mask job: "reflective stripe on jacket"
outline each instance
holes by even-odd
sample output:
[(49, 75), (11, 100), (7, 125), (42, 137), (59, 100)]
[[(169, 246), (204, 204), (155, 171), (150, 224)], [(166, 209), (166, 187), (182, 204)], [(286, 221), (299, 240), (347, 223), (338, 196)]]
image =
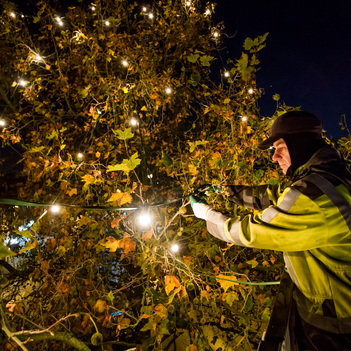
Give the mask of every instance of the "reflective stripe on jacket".
[(262, 210), (258, 214), (225, 220), (224, 230), (218, 231), (208, 222), (209, 231), (223, 240), (248, 247), (283, 251), (287, 268), (297, 288), (294, 294), (300, 316), (307, 322), (316, 327), (334, 333), (351, 333), (351, 194), (351, 175), (337, 150), (329, 145), (320, 150), (303, 166), (296, 171), (289, 185), (284, 188), (263, 186), (256, 188), (234, 186), (230, 188), (231, 199), (237, 204)]

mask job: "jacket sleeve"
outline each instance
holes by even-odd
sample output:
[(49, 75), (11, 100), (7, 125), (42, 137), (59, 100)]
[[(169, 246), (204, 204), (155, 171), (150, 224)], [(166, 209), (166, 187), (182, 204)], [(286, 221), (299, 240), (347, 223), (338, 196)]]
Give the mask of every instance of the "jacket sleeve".
[(279, 199), (276, 205), (272, 205), (255, 215), (251, 214), (241, 218), (229, 218), (211, 209), (206, 216), (207, 228), (210, 233), (220, 239), (237, 245), (249, 247), (282, 251), (296, 251), (309, 250), (328, 245), (329, 232), (329, 228), (323, 211), (315, 202), (295, 188), (287, 188)]
[(277, 185), (273, 186), (265, 184), (254, 187), (250, 186), (229, 186), (228, 188), (229, 196), (230, 194), (229, 200), (240, 206), (261, 211), (267, 208), (276, 202), (278, 198), (279, 187)]

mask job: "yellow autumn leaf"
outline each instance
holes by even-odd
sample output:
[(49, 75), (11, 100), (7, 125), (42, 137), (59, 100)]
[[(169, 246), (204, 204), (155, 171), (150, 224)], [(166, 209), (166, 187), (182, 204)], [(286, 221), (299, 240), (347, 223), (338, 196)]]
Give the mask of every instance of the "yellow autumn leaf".
[(127, 91), (129, 91), (127, 87), (123, 87), (122, 89), (125, 94), (129, 92)]
[(118, 240), (112, 237), (107, 237), (104, 242), (104, 239), (101, 239), (99, 242), (99, 244), (109, 249), (109, 252), (115, 252), (119, 247), (120, 249), (120, 240)]
[(197, 173), (197, 167), (191, 164), (187, 167), (189, 167), (189, 173), (192, 175), (196, 175)]
[(118, 227), (119, 225), (120, 220), (122, 219), (119, 218), (115, 218), (111, 223), (111, 227), (114, 228)]
[(141, 238), (143, 240), (150, 240), (152, 238), (153, 234), (152, 229), (151, 231), (144, 233)]
[(253, 133), (252, 132), (252, 128), (249, 126), (247, 126), (247, 132), (246, 130), (247, 134)]
[(96, 156), (98, 159), (101, 155), (100, 152), (96, 152)]
[(231, 99), (227, 98), (224, 100), (224, 104), (227, 104), (231, 101), (229, 100)]
[(147, 111), (147, 109), (145, 105), (141, 108), (141, 111)]
[(124, 238), (120, 240), (119, 241), (119, 248), (121, 248), (124, 250), (124, 254), (128, 254), (130, 252), (134, 251), (136, 247), (136, 243), (132, 240), (130, 235), (126, 233), (124, 233)]
[[(225, 292), (230, 288), (236, 286), (234, 285), (239, 285), (239, 283), (233, 282), (229, 280), (239, 280), (234, 276), (226, 276), (221, 274), (216, 277), (218, 282), (224, 290)], [(222, 279), (217, 279), (220, 278)]]
[(169, 295), (169, 294), (175, 287), (179, 288), (181, 286), (178, 280), (175, 276), (165, 276), (165, 286), (166, 284), (165, 290), (167, 295)]
[(108, 202), (112, 202), (117, 201), (119, 206), (120, 206), (126, 203), (130, 203), (132, 200), (132, 196), (128, 193), (116, 192), (118, 193), (113, 193)]
[(104, 300), (99, 299), (96, 303), (93, 308), (96, 312), (101, 313), (102, 313), (109, 308), (107, 304)]
[(34, 241), (30, 242), (26, 242), (25, 246), (19, 251), (19, 254), (21, 254), (26, 251), (30, 250), (38, 246), (38, 243), (36, 238)]
[(72, 189), (66, 192), (66, 194), (68, 194), (71, 198), (72, 195), (77, 194), (77, 189), (75, 188), (73, 189)]

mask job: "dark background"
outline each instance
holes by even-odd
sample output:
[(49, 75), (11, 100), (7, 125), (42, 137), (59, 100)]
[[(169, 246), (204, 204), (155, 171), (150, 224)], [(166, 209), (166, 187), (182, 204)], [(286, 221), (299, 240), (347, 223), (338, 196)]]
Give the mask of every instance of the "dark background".
[[(351, 0), (303, 0), (217, 0), (217, 6), (212, 17), (214, 24), (224, 21), (225, 25), (225, 34), (220, 35), (226, 50), (220, 51), (225, 63), (227, 58), (236, 59), (240, 58), (243, 43), (246, 37), (254, 38), (268, 32), (267, 45), (260, 53), (261, 68), (258, 73), (257, 82), (258, 87), (263, 88), (265, 93), (259, 102), (262, 116), (271, 116), (276, 108), (276, 103), (271, 97), (276, 93), (280, 94), (281, 101), (292, 107), (302, 106), (301, 108), (316, 114), (323, 121), (327, 136), (336, 139), (347, 135), (346, 130), (342, 131), (339, 123), (343, 114), (351, 125), (351, 104), (350, 100), (351, 86)], [(35, 0), (12, 0), (19, 5), (19, 10), (27, 15), (33, 15), (36, 11)], [(57, 10), (64, 15), (65, 7), (76, 4), (78, 0), (62, 0), (57, 2)], [(139, 0), (139, 6), (149, 4), (148, 0)], [(87, 6), (94, 1), (83, 0)], [(235, 34), (234, 38), (228, 39), (226, 35), (231, 36)]]
[(270, 116), (275, 112), (276, 102), (271, 97), (276, 93), (280, 94), (281, 102), (285, 102), (289, 106), (299, 106), (303, 109), (316, 114), (324, 123), (324, 128), (328, 137), (339, 138), (347, 135), (346, 130), (342, 131), (339, 124), (342, 115), (345, 115), (351, 127), (351, 1), (345, 0), (324, 1), (320, 0), (218, 0), (216, 9), (213, 18), (215, 22), (225, 21), (225, 32), (230, 36), (236, 33), (235, 38), (226, 40), (222, 35), (227, 50), (221, 51), (224, 61), (229, 57), (239, 58), (242, 46), (246, 37), (254, 38), (268, 32), (267, 45), (260, 53), (261, 68), (257, 78), (257, 85), (265, 90), (265, 94), (260, 101), (261, 112), (262, 116)]

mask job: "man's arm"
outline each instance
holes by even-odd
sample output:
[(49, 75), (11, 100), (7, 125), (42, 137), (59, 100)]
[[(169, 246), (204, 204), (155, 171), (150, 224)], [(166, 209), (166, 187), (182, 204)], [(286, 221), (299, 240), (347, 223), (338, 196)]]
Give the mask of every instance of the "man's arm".
[(228, 186), (229, 200), (240, 206), (261, 211), (267, 208), (271, 205), (276, 203), (278, 197), (279, 187), (266, 184), (254, 187), (250, 186)]
[(230, 218), (214, 210), (210, 206), (203, 204), (195, 204), (193, 208), (195, 216), (207, 220), (207, 228), (210, 233), (221, 240), (242, 246), (283, 251), (296, 251), (309, 250), (327, 245), (329, 232), (328, 225), (323, 211), (315, 202), (295, 188), (287, 188), (279, 199), (278, 203), (254, 215), (248, 215), (242, 218)]

